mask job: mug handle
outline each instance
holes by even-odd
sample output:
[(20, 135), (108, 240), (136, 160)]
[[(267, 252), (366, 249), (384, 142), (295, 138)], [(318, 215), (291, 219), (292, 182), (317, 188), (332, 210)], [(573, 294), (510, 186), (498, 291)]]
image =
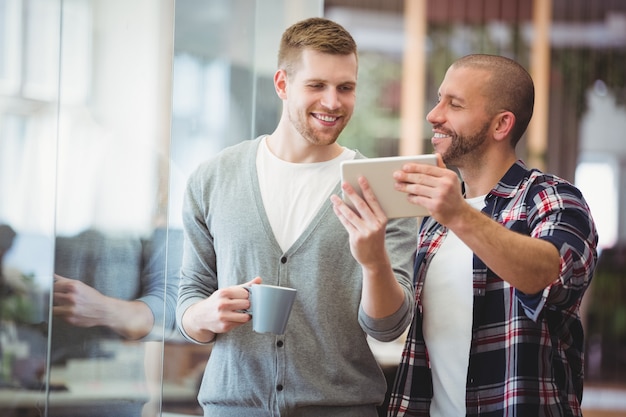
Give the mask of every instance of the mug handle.
[[(248, 314), (252, 316), (252, 312), (251, 308), (247, 309), (236, 310), (236, 312)], [(248, 298), (250, 301), (251, 297), (251, 287), (249, 286), (245, 286), (241, 287), (244, 288), (248, 293)]]

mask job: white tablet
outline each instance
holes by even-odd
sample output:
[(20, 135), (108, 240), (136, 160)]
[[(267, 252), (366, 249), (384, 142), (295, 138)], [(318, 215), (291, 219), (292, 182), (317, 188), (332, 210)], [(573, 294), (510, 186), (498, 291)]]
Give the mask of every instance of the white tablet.
[[(348, 160), (341, 163), (341, 181), (350, 183), (355, 190), (362, 196), (361, 190), (357, 181), (360, 176), (364, 176), (368, 181), (382, 208), (388, 218), (421, 217), (429, 215), (424, 207), (408, 202), (406, 193), (395, 190), (393, 172), (399, 170), (408, 162), (412, 162), (433, 165), (437, 164), (436, 155), (432, 154), (424, 155), (370, 158)], [(350, 200), (344, 194), (343, 199), (350, 207), (354, 208)]]

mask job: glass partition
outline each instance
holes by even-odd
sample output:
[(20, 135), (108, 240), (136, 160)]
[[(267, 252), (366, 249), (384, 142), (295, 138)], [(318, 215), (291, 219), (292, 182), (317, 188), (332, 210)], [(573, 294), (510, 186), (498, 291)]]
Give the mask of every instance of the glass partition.
[(3, 415), (94, 416), (156, 414), (160, 407), (161, 352), (164, 338), (174, 332), (173, 307), (176, 291), (176, 255), (166, 244), (179, 238), (168, 230), (167, 219), (174, 1), (68, 0), (4, 0), (0, 2), (2, 70), (0, 132), (1, 183), (0, 221), (3, 225), (1, 375), (0, 407)]
[(181, 203), (186, 177), (201, 162), (227, 146), (272, 130), (279, 117), (279, 103), (271, 83), (281, 30), (296, 19), (321, 14), (322, 1), (236, 0), (0, 0), (0, 385), (0, 415), (5, 416), (153, 416), (173, 413), (200, 414), (196, 404), (198, 381), (211, 347), (184, 343), (175, 330), (174, 315), (178, 272), (182, 256)]

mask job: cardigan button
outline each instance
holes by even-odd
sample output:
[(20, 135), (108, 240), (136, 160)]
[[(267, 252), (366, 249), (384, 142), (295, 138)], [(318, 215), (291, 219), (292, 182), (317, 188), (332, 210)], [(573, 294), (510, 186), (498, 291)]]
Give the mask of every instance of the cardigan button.
[(283, 386), (282, 384), (278, 384), (276, 387), (277, 392), (278, 391), (282, 391), (283, 390)]
[(281, 263), (285, 264), (287, 262), (287, 258), (286, 257), (282, 257), (281, 259)]

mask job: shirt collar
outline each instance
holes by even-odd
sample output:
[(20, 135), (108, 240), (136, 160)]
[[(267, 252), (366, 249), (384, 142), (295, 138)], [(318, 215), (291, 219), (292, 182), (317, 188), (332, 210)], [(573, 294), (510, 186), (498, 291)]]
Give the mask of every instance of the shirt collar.
[[(487, 198), (491, 197), (491, 196), (503, 198), (512, 198), (517, 192), (525, 178), (526, 178), (529, 171), (523, 160), (517, 160), (508, 170), (496, 185), (489, 193)], [(464, 190), (464, 183), (463, 188)]]

